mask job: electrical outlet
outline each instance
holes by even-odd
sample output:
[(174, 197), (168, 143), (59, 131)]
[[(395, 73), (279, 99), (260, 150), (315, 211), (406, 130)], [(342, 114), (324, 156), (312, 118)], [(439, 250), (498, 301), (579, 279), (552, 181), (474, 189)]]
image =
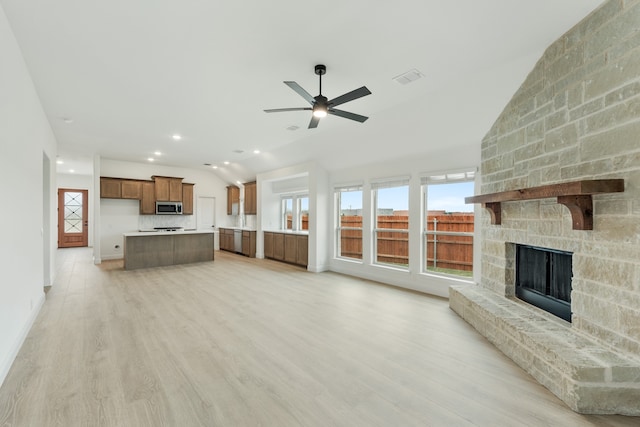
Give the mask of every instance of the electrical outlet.
[(115, 249), (119, 249), (120, 247), (120, 245), (115, 245), (114, 247)]

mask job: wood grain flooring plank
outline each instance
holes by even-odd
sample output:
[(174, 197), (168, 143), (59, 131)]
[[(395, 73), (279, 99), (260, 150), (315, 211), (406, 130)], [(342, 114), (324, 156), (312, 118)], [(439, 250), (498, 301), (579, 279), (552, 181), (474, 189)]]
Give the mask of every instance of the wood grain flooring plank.
[(215, 261), (124, 272), (122, 261), (109, 261), (93, 266), (90, 249), (59, 249), (56, 281), (0, 391), (0, 426), (278, 426), (349, 426), (602, 426), (619, 427), (640, 425), (639, 418), (616, 416), (586, 416), (575, 413), (507, 358), (448, 308), (447, 300), (334, 273), (314, 274), (295, 266), (217, 251)]

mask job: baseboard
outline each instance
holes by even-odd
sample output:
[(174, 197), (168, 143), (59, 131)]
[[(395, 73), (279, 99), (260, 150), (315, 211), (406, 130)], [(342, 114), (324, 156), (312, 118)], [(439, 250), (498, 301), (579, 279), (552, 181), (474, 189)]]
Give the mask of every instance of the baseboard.
[(2, 385), (15, 359), (35, 321), (45, 301), (45, 295), (43, 290), (32, 310), (28, 319), (17, 338), (16, 342), (4, 361), (0, 365), (0, 386)]

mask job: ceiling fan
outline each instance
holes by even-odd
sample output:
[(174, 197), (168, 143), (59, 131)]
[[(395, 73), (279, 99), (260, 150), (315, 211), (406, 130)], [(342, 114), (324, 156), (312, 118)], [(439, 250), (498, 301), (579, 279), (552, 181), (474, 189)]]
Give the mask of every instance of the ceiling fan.
[(315, 97), (312, 96), (304, 89), (294, 81), (285, 81), (283, 82), (296, 92), (312, 105), (309, 107), (269, 109), (263, 111), (269, 113), (276, 112), (299, 111), (307, 110), (313, 112), (308, 128), (316, 128), (321, 118), (329, 114), (357, 121), (362, 123), (368, 119), (368, 117), (345, 111), (333, 108), (342, 104), (365, 96), (372, 93), (364, 86), (330, 100), (326, 97), (322, 95), (322, 77), (326, 72), (326, 66), (321, 64), (315, 65), (315, 74), (319, 76), (319, 95)]

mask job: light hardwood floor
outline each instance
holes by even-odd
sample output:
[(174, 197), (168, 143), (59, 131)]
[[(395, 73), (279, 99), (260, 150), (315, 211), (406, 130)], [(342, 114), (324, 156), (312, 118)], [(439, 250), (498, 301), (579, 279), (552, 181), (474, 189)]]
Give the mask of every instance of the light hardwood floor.
[(445, 300), (331, 273), (314, 274), (297, 267), (220, 252), (214, 262), (124, 272), (121, 261), (110, 261), (94, 267), (88, 249), (60, 249), (58, 275), (38, 318), (0, 390), (0, 426), (12, 426), (404, 426), (639, 426), (640, 419), (620, 416), (585, 416), (576, 414), (503, 355), (450, 310)]

